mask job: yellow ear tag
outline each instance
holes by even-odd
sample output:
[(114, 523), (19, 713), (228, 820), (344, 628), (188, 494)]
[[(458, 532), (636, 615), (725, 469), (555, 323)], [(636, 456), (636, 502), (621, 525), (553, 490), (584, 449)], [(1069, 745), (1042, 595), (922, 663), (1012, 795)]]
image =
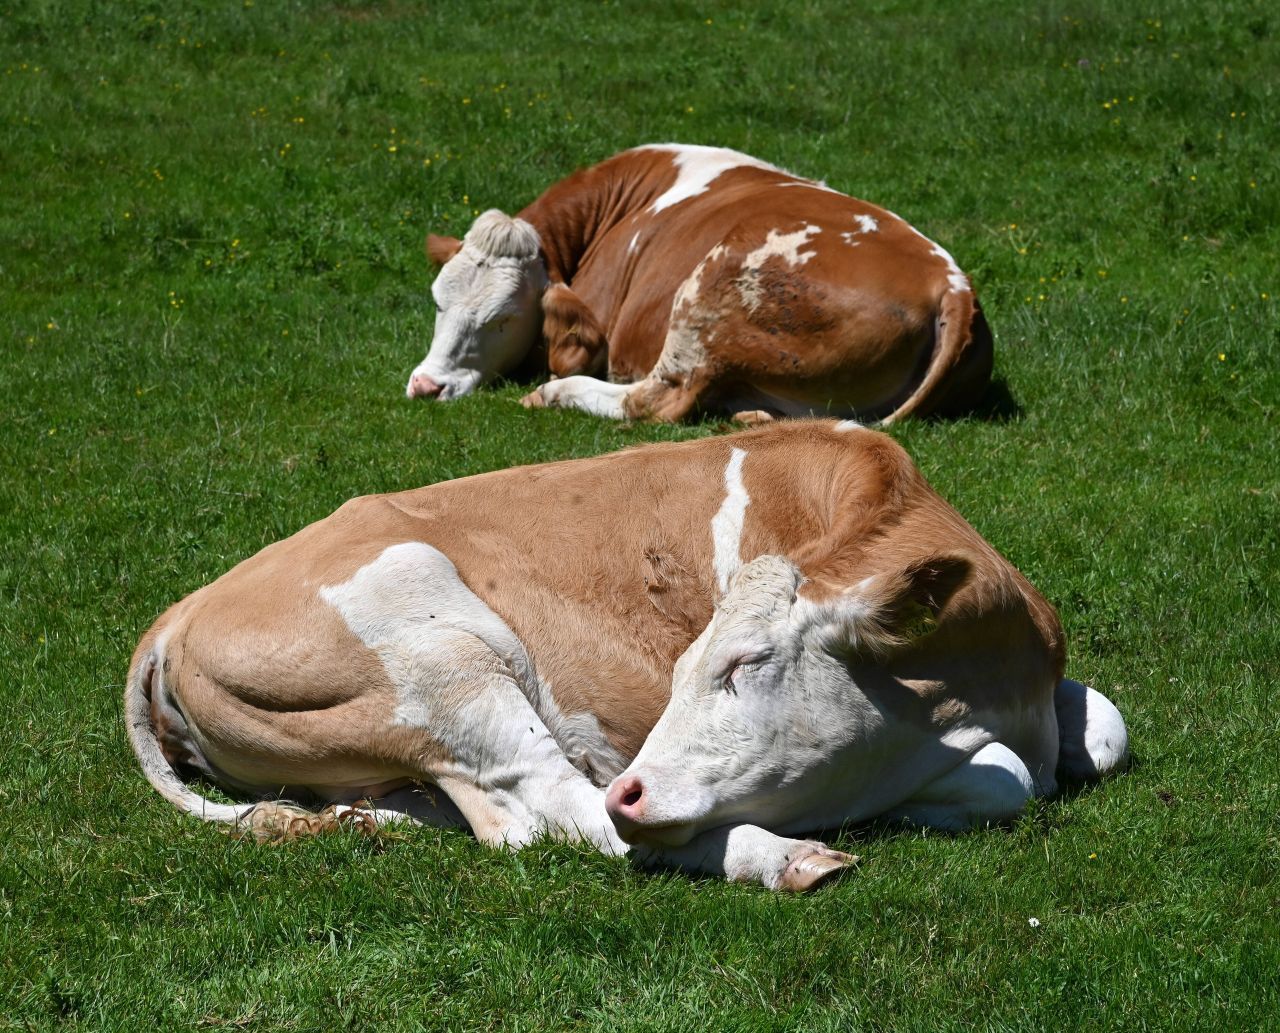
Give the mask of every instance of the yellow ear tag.
[(903, 608), (899, 624), (903, 638), (909, 641), (925, 637), (937, 628), (937, 617), (929, 607), (914, 601)]

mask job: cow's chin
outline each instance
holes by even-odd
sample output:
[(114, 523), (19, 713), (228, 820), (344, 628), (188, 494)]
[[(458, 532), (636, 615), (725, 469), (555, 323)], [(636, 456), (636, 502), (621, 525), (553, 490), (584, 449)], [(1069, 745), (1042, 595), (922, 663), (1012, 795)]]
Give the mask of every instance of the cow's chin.
[(619, 832), (620, 837), (631, 846), (651, 847), (656, 848), (666, 847), (671, 848), (683, 846), (703, 830), (703, 825), (690, 823), (686, 824), (674, 823), (658, 825), (632, 827), (625, 833)]

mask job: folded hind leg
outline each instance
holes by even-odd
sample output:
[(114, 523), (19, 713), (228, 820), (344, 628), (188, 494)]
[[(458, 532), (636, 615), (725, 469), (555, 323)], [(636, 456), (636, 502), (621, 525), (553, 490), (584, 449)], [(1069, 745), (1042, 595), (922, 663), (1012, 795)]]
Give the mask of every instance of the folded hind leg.
[(991, 743), (948, 772), (927, 785), (902, 804), (886, 813), (885, 818), (952, 831), (962, 831), (981, 824), (1006, 821), (1018, 816), (1035, 794), (1035, 787), (1030, 771), (1017, 755), (1001, 743)]

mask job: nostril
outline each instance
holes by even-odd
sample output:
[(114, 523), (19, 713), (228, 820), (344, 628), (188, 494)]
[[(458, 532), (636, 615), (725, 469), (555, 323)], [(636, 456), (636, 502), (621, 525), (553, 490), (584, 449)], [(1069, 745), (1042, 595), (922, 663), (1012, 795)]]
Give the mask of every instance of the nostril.
[(443, 385), (438, 383), (425, 374), (415, 374), (411, 379), (409, 392), (411, 397), (423, 397), (427, 398), (439, 396), (443, 390)]
[(632, 807), (639, 803), (643, 795), (643, 789), (638, 783), (634, 783), (630, 788), (624, 790), (622, 794), (621, 801), (624, 806)]

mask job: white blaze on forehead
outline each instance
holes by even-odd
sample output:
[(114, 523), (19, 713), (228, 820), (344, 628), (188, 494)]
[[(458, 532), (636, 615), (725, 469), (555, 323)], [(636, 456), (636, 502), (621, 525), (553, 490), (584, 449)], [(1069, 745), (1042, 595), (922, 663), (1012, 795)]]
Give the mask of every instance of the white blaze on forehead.
[(740, 547), (745, 512), (750, 500), (743, 483), (742, 470), (746, 454), (745, 450), (734, 447), (724, 473), (726, 495), (716, 515), (712, 518), (711, 525), (714, 553), (714, 563), (720, 595), (727, 592), (730, 580), (741, 566)]
[(650, 212), (656, 213), (690, 198), (705, 193), (715, 179), (728, 170), (741, 167), (751, 167), (782, 172), (774, 166), (755, 158), (729, 149), (692, 145), (649, 145), (638, 150), (658, 150), (671, 152), (677, 172), (676, 181), (648, 208)]

